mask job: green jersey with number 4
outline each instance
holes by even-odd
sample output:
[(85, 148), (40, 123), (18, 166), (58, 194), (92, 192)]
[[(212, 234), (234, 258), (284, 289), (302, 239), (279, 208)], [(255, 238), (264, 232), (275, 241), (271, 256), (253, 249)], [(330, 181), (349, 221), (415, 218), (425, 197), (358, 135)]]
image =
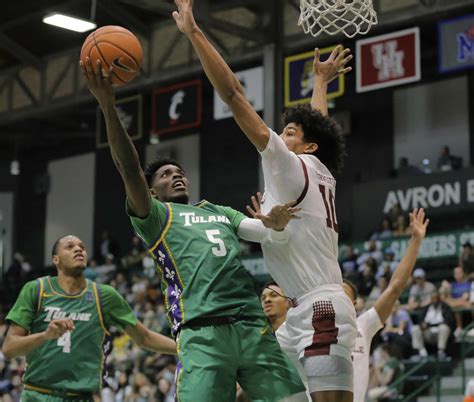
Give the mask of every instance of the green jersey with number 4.
[(61, 290), (56, 277), (43, 277), (25, 284), (14, 306), (6, 317), (7, 320), (25, 329), (31, 334), (39, 333), (47, 330), (49, 324), (53, 319), (69, 318), (74, 322), (75, 330), (66, 332), (60, 339), (49, 340), (27, 355), (27, 369), (23, 378), (24, 383), (36, 388), (63, 391), (95, 392), (100, 390), (104, 373), (104, 346), (108, 333), (109, 326), (113, 325), (122, 330), (128, 325), (136, 325), (137, 321), (128, 303), (109, 285), (100, 285), (88, 280), (87, 285), (82, 292), (76, 295), (67, 295)]
[(251, 317), (264, 317), (252, 279), (243, 266), (239, 257), (240, 250), (237, 229), (245, 216), (231, 208), (214, 205), (206, 201), (193, 205), (174, 203), (162, 203), (153, 198), (150, 214), (143, 219), (131, 215), (131, 222), (136, 232), (145, 242), (154, 258), (162, 275), (162, 286), (169, 318), (174, 332), (187, 322), (200, 317), (214, 317), (240, 314)]

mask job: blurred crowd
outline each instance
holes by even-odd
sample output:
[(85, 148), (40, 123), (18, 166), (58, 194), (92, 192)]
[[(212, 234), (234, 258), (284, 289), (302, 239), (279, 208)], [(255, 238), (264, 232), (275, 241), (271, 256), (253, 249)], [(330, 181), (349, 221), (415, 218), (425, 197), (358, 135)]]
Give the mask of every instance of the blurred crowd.
[[(459, 257), (458, 265), (452, 269), (452, 277), (435, 284), (428, 280), (429, 267), (415, 269), (410, 283), (384, 328), (374, 340), (371, 361), (370, 399), (379, 400), (381, 390), (392, 382), (404, 370), (403, 359), (422, 359), (430, 354), (442, 359), (449, 355), (450, 346), (461, 333), (466, 323), (472, 321), (471, 308), (474, 302), (474, 289), (471, 284), (474, 262), (474, 253), (471, 245), (466, 242)], [(166, 317), (163, 295), (160, 288), (160, 276), (156, 273), (153, 260), (146, 253), (139, 238), (133, 236), (125, 253), (117, 258), (120, 252), (112, 236), (104, 232), (95, 258), (91, 259), (85, 273), (86, 277), (100, 283), (108, 283), (124, 296), (133, 308), (135, 314), (147, 327), (169, 336), (170, 330)], [(125, 335), (113, 331), (108, 343), (107, 374), (101, 396), (103, 402), (170, 402), (174, 400), (174, 374), (176, 363), (175, 357), (156, 354), (140, 349)], [(388, 216), (383, 219), (381, 228), (373, 233), (362, 250), (355, 249), (349, 244), (342, 245), (340, 264), (343, 275), (359, 288), (359, 297), (356, 308), (361, 313), (371, 307), (387, 287), (391, 277), (399, 262), (390, 248), (380, 249), (380, 240), (397, 236), (406, 236), (410, 234), (407, 216), (396, 206)], [(18, 402), (21, 389), (21, 376), (25, 368), (24, 359), (17, 359), (7, 362), (0, 353), (0, 402)], [(15, 298), (23, 282), (38, 276), (37, 272), (22, 254), (16, 252), (14, 260), (6, 274), (3, 285)], [(8, 310), (0, 312), (0, 345), (6, 332), (6, 325), (2, 319)], [(256, 251), (249, 243), (242, 242), (242, 255), (249, 255)], [(245, 397), (241, 395), (239, 400), (245, 401)], [(9, 305), (2, 300), (4, 307)]]

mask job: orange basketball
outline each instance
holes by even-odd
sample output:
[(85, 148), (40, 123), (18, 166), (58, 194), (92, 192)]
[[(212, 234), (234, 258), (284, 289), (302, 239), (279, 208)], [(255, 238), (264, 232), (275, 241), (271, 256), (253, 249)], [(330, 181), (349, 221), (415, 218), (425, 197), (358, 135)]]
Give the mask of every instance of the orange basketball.
[(122, 85), (132, 80), (139, 72), (143, 59), (143, 53), (142, 48), (138, 39), (133, 33), (123, 27), (110, 25), (102, 27), (95, 30), (87, 37), (81, 49), (80, 59), (84, 64), (87, 56), (91, 61), (94, 70), (96, 67), (97, 60), (101, 60), (103, 68), (107, 70), (112, 66), (114, 73), (112, 79), (113, 83), (117, 85)]

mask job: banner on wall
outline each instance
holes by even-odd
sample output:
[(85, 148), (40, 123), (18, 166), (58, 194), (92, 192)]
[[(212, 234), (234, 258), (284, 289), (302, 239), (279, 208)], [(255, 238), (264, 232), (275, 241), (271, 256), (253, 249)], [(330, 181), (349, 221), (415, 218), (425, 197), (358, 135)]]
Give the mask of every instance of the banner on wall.
[(438, 68), (440, 73), (444, 73), (463, 69), (474, 68), (474, 14), (471, 14), (453, 19), (441, 21), (438, 24)]
[(153, 94), (152, 105), (152, 135), (157, 136), (190, 128), (198, 127), (201, 125), (202, 105), (202, 84), (200, 80), (194, 80), (177, 84), (164, 88), (156, 89)]
[[(243, 87), (246, 96), (255, 111), (259, 111), (263, 110), (264, 101), (263, 100), (264, 86), (263, 67), (261, 66), (235, 73)], [(214, 119), (218, 120), (232, 117), (232, 113), (229, 108), (220, 98), (216, 91), (214, 89)]]
[(421, 80), (420, 50), (419, 27), (414, 27), (409, 29), (356, 41), (356, 84), (357, 92), (363, 92), (404, 84)]
[[(117, 100), (116, 105), (117, 112), (129, 135), (132, 140), (136, 140), (141, 138), (143, 134), (143, 129), (142, 124), (143, 120), (142, 103), (142, 95), (138, 94), (133, 96)], [(103, 115), (99, 107), (97, 107), (96, 142), (96, 148), (103, 148), (108, 146), (107, 136), (105, 122)]]
[[(284, 67), (284, 101), (285, 107), (293, 106), (298, 104), (310, 102), (313, 89), (314, 78), (313, 69), (314, 51), (310, 51), (304, 53), (291, 56), (285, 58)], [(345, 86), (345, 79), (342, 74), (338, 79), (333, 80), (329, 85), (328, 90), (328, 99), (336, 98), (344, 94)], [(320, 50), (321, 54), (321, 60), (323, 61), (327, 59), (336, 46), (331, 46)]]

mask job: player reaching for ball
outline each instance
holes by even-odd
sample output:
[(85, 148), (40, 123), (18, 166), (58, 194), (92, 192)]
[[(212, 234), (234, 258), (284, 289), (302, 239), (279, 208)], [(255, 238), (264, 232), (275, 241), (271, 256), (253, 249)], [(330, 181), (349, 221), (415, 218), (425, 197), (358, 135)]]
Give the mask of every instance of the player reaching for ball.
[[(341, 270), (338, 263), (338, 228), (335, 210), (335, 191), (336, 181), (333, 175), (340, 172), (345, 154), (345, 146), (343, 137), (334, 121), (326, 116), (327, 110), (313, 110), (310, 104), (289, 109), (285, 115), (286, 126), (280, 136), (270, 129), (254, 110), (246, 97), (239, 81), (199, 28), (194, 19), (191, 0), (174, 0), (179, 10), (172, 13), (178, 27), (190, 40), (209, 79), (219, 95), (232, 111), (234, 118), (244, 133), (257, 149), (262, 157), (265, 191), (262, 209), (264, 213), (277, 204), (296, 199), (301, 209), (301, 220), (290, 222), (287, 229), (290, 234), (289, 244), (281, 246), (262, 244), (265, 264), (274, 279), (293, 301), (294, 308), (289, 311), (286, 323), (286, 329), (307, 375), (311, 398), (320, 402), (344, 402), (353, 400), (353, 372), (351, 356), (356, 336), (355, 309), (342, 287)], [(317, 107), (320, 102), (317, 95), (326, 97), (321, 91), (334, 76), (349, 71), (345, 66), (352, 57), (347, 50), (337, 47), (326, 62), (320, 62), (317, 52), (314, 64), (316, 73), (312, 103)]]
[(100, 60), (94, 69), (89, 59), (85, 65), (81, 63), (90, 90), (97, 100), (105, 118), (108, 140), (114, 162), (124, 182), (127, 198), (127, 210), (134, 228), (154, 257), (162, 277), (162, 287), (169, 319), (177, 339), (179, 360), (176, 387), (178, 401), (234, 401), (237, 381), (253, 400), (275, 401), (305, 389), (294, 368), (279, 347), (273, 335), (264, 330), (266, 322), (251, 278), (241, 263), (238, 237), (263, 243), (283, 244), (288, 240), (287, 232), (283, 230), (298, 210), (291, 203), (273, 208), (266, 216), (258, 215), (261, 220), (248, 218), (233, 209), (216, 205), (203, 201), (195, 205), (189, 205), (188, 182), (184, 171), (177, 162), (170, 160), (158, 160), (148, 166), (145, 173), (142, 169), (137, 152), (117, 114), (111, 79), (113, 70), (102, 70)]
[(161, 353), (176, 354), (176, 345), (173, 340), (145, 328), (135, 317), (130, 306), (120, 294), (111, 286), (93, 283), (82, 276), (87, 263), (87, 251), (82, 241), (76, 236), (69, 235), (62, 237), (55, 242), (52, 252), (52, 261), (57, 269), (57, 277), (43, 277), (25, 284), (15, 304), (6, 317), (9, 327), (2, 349), (4, 356), (8, 359), (26, 355), (27, 368), (23, 377), (24, 389), (20, 399), (25, 402), (93, 401), (93, 393), (98, 393), (101, 389), (104, 372), (105, 350), (110, 326), (114, 326), (131, 337), (139, 346)]

